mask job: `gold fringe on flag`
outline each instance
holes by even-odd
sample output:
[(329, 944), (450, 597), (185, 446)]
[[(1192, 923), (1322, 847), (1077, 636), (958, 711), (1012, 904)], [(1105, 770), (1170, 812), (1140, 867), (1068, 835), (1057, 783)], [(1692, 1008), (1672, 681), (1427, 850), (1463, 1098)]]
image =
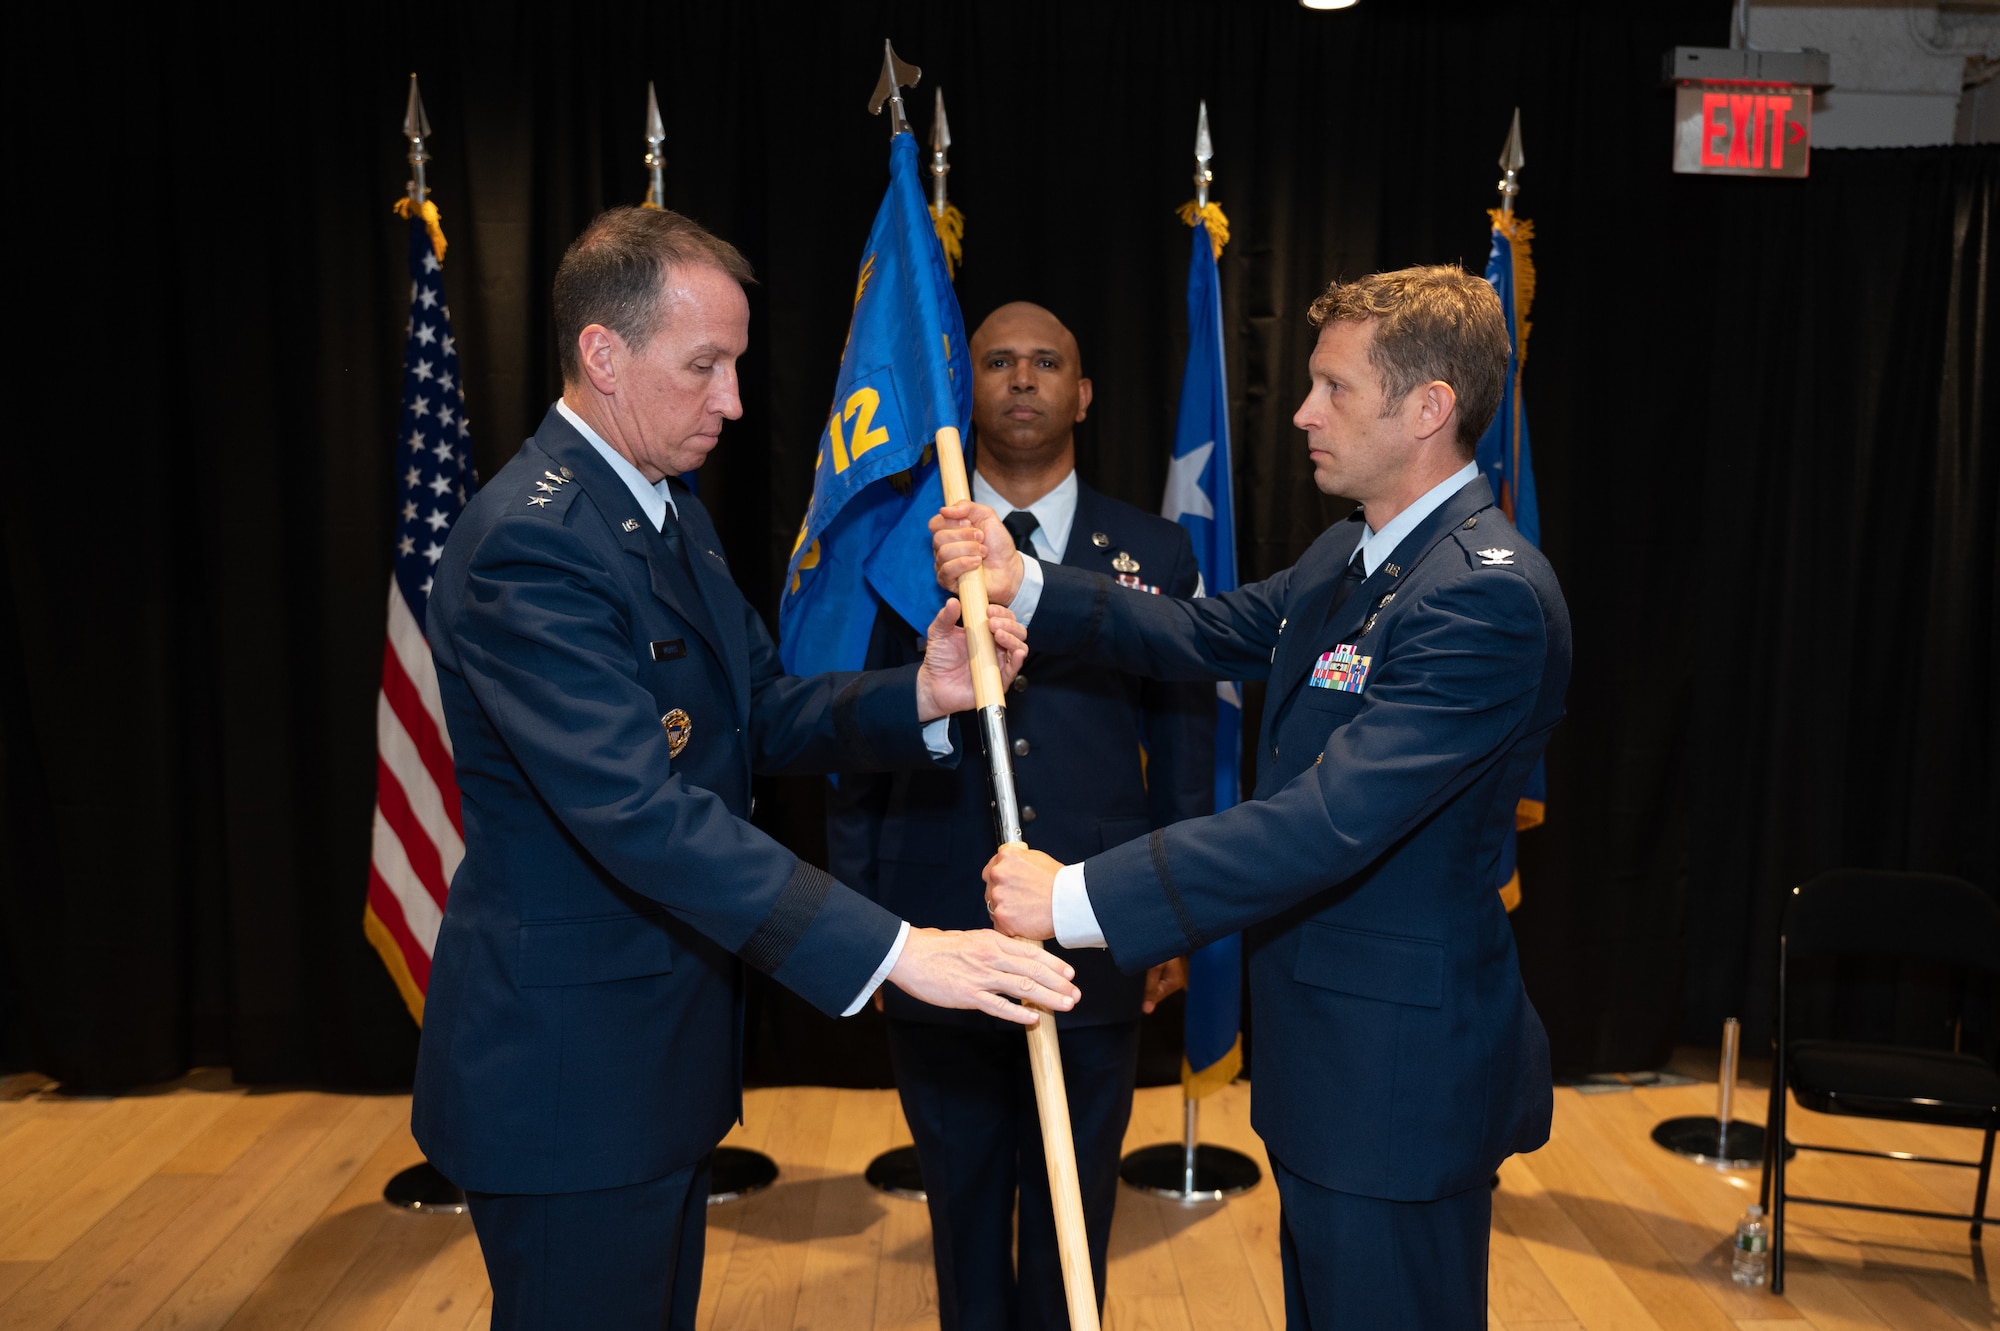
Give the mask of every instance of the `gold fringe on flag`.
[(1205, 224), (1211, 241), (1214, 257), (1218, 262), (1229, 239), (1229, 222), (1219, 205), (1211, 200), (1207, 205), (1198, 207), (1191, 199), (1177, 210), (1178, 215), (1185, 225), (1191, 228), (1198, 223)]
[(936, 232), (947, 262), (948, 275), (955, 278), (956, 268), (962, 263), (962, 247), (964, 228), (964, 215), (956, 205), (947, 202), (941, 211), (935, 205), (930, 208)]
[(1240, 1033), (1229, 1050), (1214, 1063), (1198, 1072), (1194, 1072), (1184, 1056), (1182, 1066), (1182, 1079), (1185, 1099), (1199, 1099), (1222, 1089), (1233, 1082), (1242, 1069), (1242, 1041)]
[[(432, 243), (435, 254), (439, 262), (443, 262), (447, 246), (447, 242), (441, 227), (440, 214), (434, 202), (427, 199), (422, 203), (420, 214)], [(404, 196), (396, 200), (393, 208), (397, 215), (405, 219), (412, 218), (413, 205), (408, 197)]]
[(426, 993), (417, 984), (399, 945), (394, 936), (369, 903), (364, 906), (364, 933), (379, 955), (416, 1023), (422, 1027)]
[(1531, 325), (1529, 318), (1536, 287), (1536, 273), (1532, 257), (1533, 223), (1527, 219), (1506, 214), (1502, 209), (1488, 209), (1494, 228), (1508, 238), (1513, 256), (1516, 317), (1519, 325), (1519, 347), (1516, 364), (1524, 364)]

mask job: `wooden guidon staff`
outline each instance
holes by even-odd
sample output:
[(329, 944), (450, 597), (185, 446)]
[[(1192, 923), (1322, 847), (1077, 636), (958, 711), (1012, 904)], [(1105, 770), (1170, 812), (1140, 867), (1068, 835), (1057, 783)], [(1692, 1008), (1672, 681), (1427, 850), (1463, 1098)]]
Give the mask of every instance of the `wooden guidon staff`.
[[(1037, 1006), (1040, 1020), (1026, 1031), (1070, 1320), (1071, 1331), (1098, 1331), (1099, 1319), (1054, 1014)], [(975, 702), (988, 759), (1001, 842), (1025, 845), (1009, 756), (1001, 675), (987, 617), (988, 605), (983, 570), (976, 568), (960, 579), (957, 590), (968, 641)], [(947, 426), (937, 431), (936, 446), (945, 503), (966, 502), (969, 490), (958, 430)]]

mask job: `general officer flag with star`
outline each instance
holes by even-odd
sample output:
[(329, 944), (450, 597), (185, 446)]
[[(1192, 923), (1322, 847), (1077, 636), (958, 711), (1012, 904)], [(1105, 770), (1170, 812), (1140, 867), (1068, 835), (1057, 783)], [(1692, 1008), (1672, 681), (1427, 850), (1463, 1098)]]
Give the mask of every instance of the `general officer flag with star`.
[[(1209, 221), (1200, 211), (1187, 213), (1192, 226), (1192, 249), (1187, 292), (1189, 343), (1177, 419), (1175, 441), (1162, 513), (1188, 530), (1207, 594), (1231, 591), (1237, 586), (1233, 516), (1233, 496), (1218, 260), (1223, 232), (1218, 209), (1211, 203), (1218, 229), (1213, 239)], [(1240, 1069), (1241, 937), (1233, 935), (1204, 946), (1190, 956), (1185, 1012), (1183, 1082), (1187, 1095), (1196, 1099), (1230, 1083)], [(1236, 682), (1219, 683), (1215, 751), (1215, 810), (1219, 812), (1240, 802), (1241, 691)]]
[[(1500, 297), (1510, 336), (1510, 356), (1500, 409), (1477, 445), (1476, 459), (1505, 512), (1526, 540), (1540, 548), (1539, 514), (1528, 428), (1520, 382), (1536, 276), (1531, 257), (1532, 223), (1501, 209), (1491, 209), (1492, 241), (1485, 276)], [(1506, 837), (1496, 884), (1510, 912), (1521, 900), (1521, 884), (1516, 858), (1516, 833), (1539, 825), (1545, 818), (1546, 776), (1543, 763), (1538, 761), (1517, 804), (1515, 830)]]
[(813, 495), (791, 556), (779, 612), (782, 662), (794, 674), (861, 669), (879, 604), (885, 602), (907, 622), (922, 629), (945, 600), (933, 576), (928, 520), (943, 503), (932, 442), (941, 427), (969, 428), (969, 366), (962, 319), (920, 180), (916, 139), (906, 131), (891, 138), (889, 186), (867, 241), (857, 276), (854, 308), (828, 420), (818, 443)]

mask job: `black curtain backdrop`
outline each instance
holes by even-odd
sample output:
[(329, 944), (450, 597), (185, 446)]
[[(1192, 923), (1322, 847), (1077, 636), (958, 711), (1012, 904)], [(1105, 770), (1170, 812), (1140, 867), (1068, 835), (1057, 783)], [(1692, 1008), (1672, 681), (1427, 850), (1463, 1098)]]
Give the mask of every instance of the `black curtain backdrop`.
[[(1522, 839), (1527, 901), (1515, 917), (1529, 984), (1565, 1072), (1647, 1068), (1735, 1013), (1763, 1038), (1777, 909), (1789, 884), (1842, 863), (1948, 871), (2000, 888), (1995, 564), (2000, 550), (1990, 268), (2000, 156), (1993, 148), (1817, 153), (1804, 183), (1674, 177), (1659, 55), (1672, 44), (1725, 45), (1730, 4), (1387, 3), (1327, 15), (1265, 2), (719, 5), (613, 0), (595, 6), (345, 4), (275, 23), (268, 9), (112, 21), (36, 13), (5, 55), (17, 221), (13, 400), (0, 600), (6, 882), (0, 896), (0, 1062), (107, 1089), (227, 1062), (242, 1080), (388, 1087), (408, 1080), (417, 1034), (362, 934), (403, 321), (402, 110), (408, 71), (421, 72), (480, 470), (498, 469), (558, 391), (545, 292), (562, 247), (597, 209), (641, 198), (645, 81), (659, 81), (671, 203), (738, 243), (757, 266), (745, 415), (700, 478), (747, 595), (773, 611), (852, 297), (853, 267), (885, 181), (886, 123), (864, 114), (885, 34), (926, 74), (910, 105), (921, 134), (942, 85), (954, 129), (952, 195), (969, 217), (958, 292), (970, 323), (1004, 299), (1040, 299), (1072, 323), (1098, 392), (1080, 463), (1102, 489), (1151, 507), (1162, 489), (1185, 340), (1183, 302), (1194, 105), (1207, 98), (1232, 241), (1222, 265), (1245, 576), (1282, 568), (1345, 506), (1315, 493), (1290, 416), (1305, 387), (1306, 305), (1330, 277), (1431, 260), (1483, 266), (1498, 147), (1519, 104), (1540, 281), (1525, 380), (1548, 547), (1578, 631), (1570, 717), (1550, 750), (1550, 822)], [(879, 1057), (866, 1024), (816, 1028), (778, 996), (766, 1002), (756, 1070), (768, 1079), (852, 1079)], [(767, 785), (759, 820), (810, 856), (821, 846), (815, 785)]]

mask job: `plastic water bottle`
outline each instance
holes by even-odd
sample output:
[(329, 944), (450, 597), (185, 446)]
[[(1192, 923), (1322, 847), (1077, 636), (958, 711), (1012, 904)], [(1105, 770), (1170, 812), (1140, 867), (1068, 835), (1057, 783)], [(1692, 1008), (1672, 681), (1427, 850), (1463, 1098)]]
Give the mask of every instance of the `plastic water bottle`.
[(1769, 1229), (1762, 1205), (1751, 1205), (1736, 1229), (1732, 1258), (1732, 1279), (1737, 1284), (1750, 1287), (1761, 1287), (1767, 1282), (1769, 1257), (1768, 1247)]

